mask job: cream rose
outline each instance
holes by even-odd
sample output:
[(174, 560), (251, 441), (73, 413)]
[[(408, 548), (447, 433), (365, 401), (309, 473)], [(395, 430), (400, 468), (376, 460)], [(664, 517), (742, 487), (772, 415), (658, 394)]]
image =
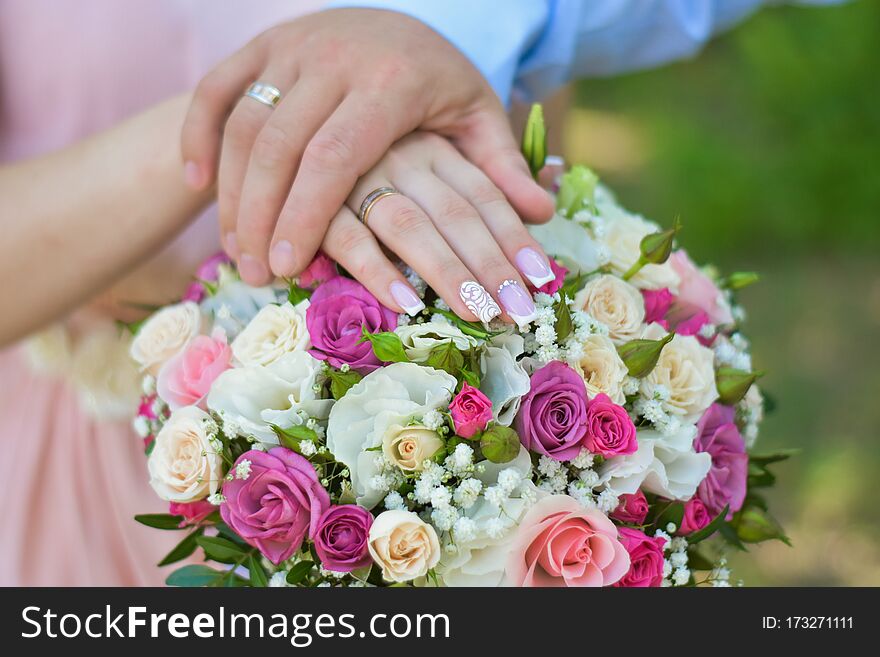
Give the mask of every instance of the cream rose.
[(388, 460), (403, 470), (409, 472), (415, 472), (423, 470), (424, 461), (430, 458), (445, 444), (438, 433), (423, 426), (408, 426), (392, 425), (387, 428), (383, 437), (382, 446), (383, 452)]
[(583, 355), (575, 367), (584, 378), (588, 393), (591, 398), (601, 393), (606, 394), (615, 404), (624, 405), (625, 397), (623, 390), (623, 383), (628, 373), (626, 366), (620, 357), (614, 344), (609, 337), (599, 334), (592, 334), (586, 338), (583, 344)]
[[(668, 398), (663, 401), (664, 408), (668, 413), (678, 416), (682, 423), (691, 423), (696, 421), (718, 396), (715, 382), (714, 355), (711, 350), (701, 345), (694, 336), (675, 335), (672, 341), (663, 348), (656, 366), (641, 382), (641, 395), (652, 399), (658, 391), (668, 392)], [(652, 324), (644, 330), (643, 338), (656, 340), (666, 335), (666, 331), (659, 324)]]
[(154, 447), (148, 461), (150, 484), (161, 499), (172, 502), (185, 503), (200, 500), (215, 492), (218, 488), (222, 474), (222, 459), (210, 443), (211, 430), (216, 431), (216, 425), (208, 414), (195, 406), (186, 406), (175, 411), (156, 436)]
[(382, 569), (383, 578), (387, 581), (398, 582), (406, 582), (423, 576), (438, 563), (440, 556), (440, 546), (436, 532), (432, 526), (424, 522), (413, 511), (389, 510), (378, 515), (370, 528), (368, 546), (369, 552), (373, 559)]
[(271, 304), (263, 307), (234, 340), (231, 345), (233, 355), (242, 365), (268, 365), (276, 361), (287, 353), (307, 350), (310, 346), (305, 314), (308, 306), (308, 301), (304, 301), (294, 306), (288, 302), (279, 305)]
[(146, 371), (155, 376), (164, 363), (179, 352), (195, 337), (200, 333), (202, 322), (199, 306), (195, 302), (187, 301), (164, 308), (148, 318), (140, 328), (131, 343), (130, 354), (142, 371)]
[(450, 323), (442, 321), (433, 321), (420, 324), (411, 324), (398, 327), (395, 332), (400, 338), (406, 354), (414, 362), (424, 362), (433, 348), (441, 344), (452, 341), (457, 349), (465, 351), (478, 344), (477, 339), (466, 335), (459, 329)]
[(642, 331), (645, 315), (644, 300), (638, 289), (618, 277), (611, 275), (602, 275), (591, 280), (575, 297), (576, 307), (584, 310), (597, 320), (608, 327), (610, 339), (616, 344), (621, 344), (637, 337)]
[[(659, 226), (638, 216), (629, 214), (611, 200), (603, 200), (599, 205), (599, 210), (602, 217), (602, 229), (600, 242), (607, 250), (610, 259), (609, 263), (616, 274), (621, 275), (639, 260), (640, 252), (640, 242), (644, 236), (660, 231)], [(662, 264), (646, 264), (630, 281), (639, 288), (656, 289), (667, 287), (673, 292), (677, 291), (679, 277), (669, 262)]]

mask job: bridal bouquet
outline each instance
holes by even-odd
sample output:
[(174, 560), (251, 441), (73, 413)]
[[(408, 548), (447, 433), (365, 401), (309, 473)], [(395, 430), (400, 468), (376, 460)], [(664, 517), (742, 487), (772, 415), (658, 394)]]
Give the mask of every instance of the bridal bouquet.
[[(558, 180), (556, 217), (533, 231), (551, 257), (555, 278), (534, 291), (537, 320), (519, 329), (496, 321), (486, 325), (462, 321), (410, 269), (404, 271), (427, 305), (415, 319), (392, 312), (322, 255), (297, 280), (259, 289), (246, 286), (222, 255), (205, 262), (183, 301), (159, 310), (138, 327), (130, 352), (144, 373), (144, 396), (134, 424), (145, 440), (151, 486), (170, 505), (168, 514), (137, 516), (140, 522), (160, 529), (184, 531), (185, 537), (161, 564), (190, 560), (167, 579), (173, 585), (371, 586), (375, 585), (654, 586), (729, 585), (724, 552), (768, 539), (788, 540), (768, 513), (759, 489), (774, 483), (768, 466), (788, 455), (751, 453), (764, 412), (734, 291), (756, 279), (745, 272), (722, 278), (711, 268), (699, 269), (675, 242), (679, 226), (666, 230), (623, 209), (588, 169), (576, 166)], [(197, 549), (213, 564), (193, 563)]]

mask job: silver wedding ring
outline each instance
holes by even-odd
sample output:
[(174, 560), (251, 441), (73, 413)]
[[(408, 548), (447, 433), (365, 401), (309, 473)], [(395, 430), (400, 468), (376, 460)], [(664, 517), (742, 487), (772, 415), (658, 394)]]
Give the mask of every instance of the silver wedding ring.
[(254, 82), (247, 90), (244, 95), (257, 101), (271, 108), (275, 107), (281, 99), (281, 92), (277, 87), (260, 82)]
[(365, 225), (367, 225), (369, 215), (374, 205), (381, 199), (390, 196), (400, 194), (397, 190), (392, 187), (384, 186), (371, 191), (364, 199), (360, 207), (358, 214), (358, 219)]

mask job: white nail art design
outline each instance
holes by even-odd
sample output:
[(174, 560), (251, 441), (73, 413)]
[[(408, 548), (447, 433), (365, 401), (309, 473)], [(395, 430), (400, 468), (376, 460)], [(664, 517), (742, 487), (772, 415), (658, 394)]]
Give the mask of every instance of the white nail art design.
[(482, 322), (487, 323), (495, 317), (501, 314), (501, 309), (483, 287), (478, 283), (474, 281), (466, 281), (460, 285), (460, 296), (463, 301), (470, 311), (474, 313)]

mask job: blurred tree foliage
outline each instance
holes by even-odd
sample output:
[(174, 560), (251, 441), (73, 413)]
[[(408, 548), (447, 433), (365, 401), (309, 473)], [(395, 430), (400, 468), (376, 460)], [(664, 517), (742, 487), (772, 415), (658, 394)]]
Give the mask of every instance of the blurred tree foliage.
[(828, 8), (785, 7), (765, 9), (727, 35), (721, 36), (694, 60), (672, 64), (661, 69), (609, 79), (583, 81), (576, 90), (576, 104), (625, 116), (638, 125), (649, 156), (643, 169), (605, 174), (626, 205), (668, 225), (678, 213), (686, 226), (682, 238), (697, 258), (715, 260), (724, 265), (775, 255), (805, 253), (832, 248), (839, 252), (872, 253), (880, 246), (880, 1), (865, 0)]

